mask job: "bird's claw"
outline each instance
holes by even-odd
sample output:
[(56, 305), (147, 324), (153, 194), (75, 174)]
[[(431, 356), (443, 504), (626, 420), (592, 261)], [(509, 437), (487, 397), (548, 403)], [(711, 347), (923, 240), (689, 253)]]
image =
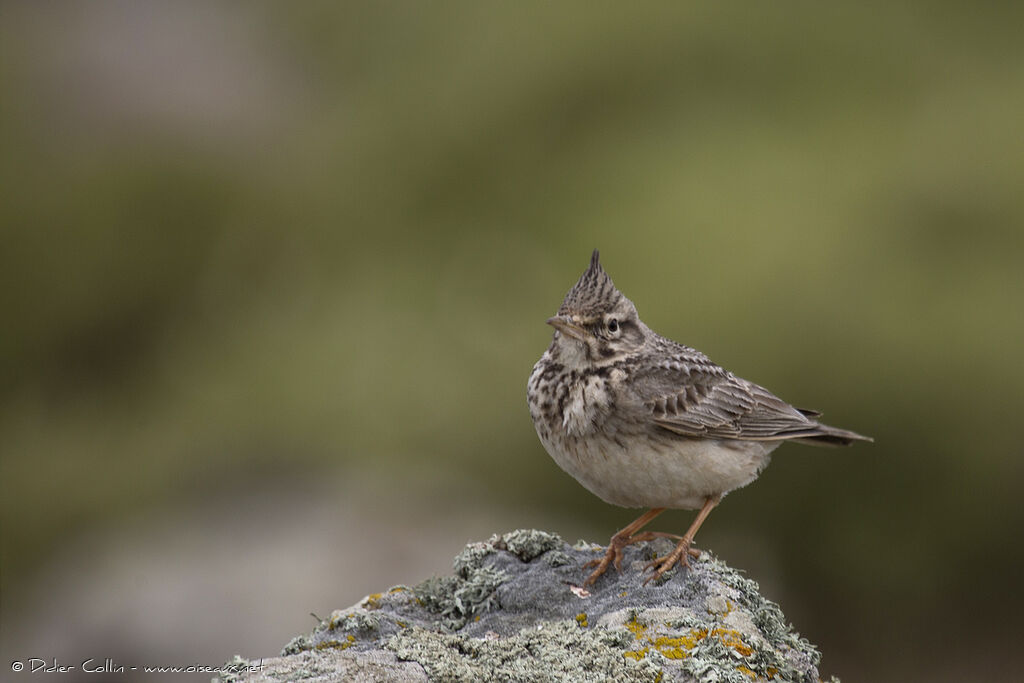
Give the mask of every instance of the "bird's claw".
[(589, 561), (583, 565), (584, 570), (593, 567), (597, 568), (584, 580), (584, 586), (588, 586), (593, 585), (600, 576), (604, 574), (609, 565), (613, 565), (617, 570), (621, 572), (621, 564), (623, 555), (622, 548), (629, 543), (629, 539), (622, 541), (618, 541), (613, 538), (602, 558)]
[(644, 571), (655, 569), (653, 573), (643, 581), (644, 586), (660, 578), (677, 564), (684, 567), (690, 568), (689, 557), (691, 555), (695, 558), (700, 557), (701, 551), (691, 546), (690, 541), (684, 538), (679, 543), (673, 551), (666, 556), (652, 560), (645, 564)]

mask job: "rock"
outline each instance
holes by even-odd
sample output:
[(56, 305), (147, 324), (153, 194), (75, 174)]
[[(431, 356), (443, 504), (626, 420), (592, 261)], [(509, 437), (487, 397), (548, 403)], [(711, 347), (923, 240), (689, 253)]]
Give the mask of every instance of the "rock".
[(336, 611), (307, 635), (299, 635), (286, 645), (280, 657), (252, 662), (236, 658), (234, 672), (223, 675), (224, 681), (485, 681), (715, 681), (745, 683), (762, 680), (817, 682), (820, 653), (791, 629), (779, 607), (759, 594), (757, 584), (705, 552), (686, 569), (669, 572), (660, 580), (644, 587), (643, 564), (672, 548), (665, 539), (627, 547), (621, 575), (612, 568), (589, 590), (582, 588), (585, 562), (601, 555), (602, 547), (581, 543), (571, 547), (555, 534), (532, 530), (518, 530), (467, 546), (454, 560), (454, 575), (429, 579), (414, 587), (399, 586), (368, 596), (351, 608)]

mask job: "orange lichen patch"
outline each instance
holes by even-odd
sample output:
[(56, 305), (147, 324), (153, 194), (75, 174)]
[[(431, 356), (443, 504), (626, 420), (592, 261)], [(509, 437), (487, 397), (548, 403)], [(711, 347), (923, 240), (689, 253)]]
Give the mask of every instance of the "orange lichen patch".
[(646, 641), (645, 647), (625, 653), (625, 656), (637, 659), (643, 658), (652, 647), (664, 656), (670, 659), (680, 659), (689, 655), (689, 650), (693, 649), (699, 641), (707, 636), (707, 629), (694, 629), (688, 635), (671, 637), (667, 636), (650, 637), (647, 632), (649, 627), (639, 623), (634, 615), (626, 624), (626, 628), (632, 632), (637, 640)]
[(642, 659), (646, 656), (649, 651), (649, 648), (645, 647), (639, 650), (629, 651), (624, 652), (623, 655), (625, 658), (629, 658), (638, 661)]
[(689, 651), (693, 649), (699, 641), (704, 639), (707, 635), (706, 629), (696, 629), (691, 631), (689, 635), (673, 637), (669, 637), (665, 636), (656, 638), (651, 641), (655, 649), (665, 657), (671, 659), (682, 659), (689, 655)]
[(688, 645), (683, 638), (674, 638), (662, 637), (654, 640), (654, 646), (656, 650), (668, 659), (682, 659), (689, 655), (688, 649), (692, 649), (692, 645)]
[(586, 613), (580, 613), (574, 618), (580, 627), (584, 628), (588, 627), (588, 618)]
[(748, 657), (753, 654), (752, 648), (744, 643), (742, 639), (742, 634), (735, 630), (717, 628), (712, 631), (712, 635), (719, 637), (723, 645), (732, 648), (745, 657)]
[(369, 595), (362, 601), (361, 606), (362, 606), (369, 610), (380, 609), (380, 601), (382, 597), (383, 593), (375, 593)]
[(633, 614), (628, 622), (626, 622), (625, 627), (634, 634), (635, 638), (639, 639), (644, 636), (648, 627), (638, 622), (635, 614)]
[(342, 650), (346, 649), (355, 644), (356, 638), (352, 635), (347, 635), (345, 641), (331, 640), (324, 641), (316, 645), (316, 650), (323, 650), (336, 648)]
[[(646, 637), (647, 626), (639, 623), (634, 613), (629, 620), (625, 623), (625, 627), (633, 634), (636, 640), (640, 640)], [(645, 658), (650, 648), (646, 646), (638, 649), (624, 652), (622, 656), (638, 661)]]
[(757, 679), (757, 674), (752, 670), (745, 666), (741, 665), (736, 667), (737, 670), (755, 680)]
[(710, 631), (704, 628), (691, 629), (687, 634), (676, 636), (660, 636), (652, 637), (648, 632), (648, 626), (639, 623), (634, 614), (624, 626), (634, 634), (635, 639), (643, 644), (643, 647), (623, 653), (625, 657), (638, 660), (643, 659), (652, 648), (668, 659), (680, 659), (690, 656), (690, 652), (704, 639), (710, 637), (717, 637), (722, 644), (733, 649), (744, 657), (750, 656), (754, 650), (743, 641), (741, 632), (730, 629), (715, 628)]

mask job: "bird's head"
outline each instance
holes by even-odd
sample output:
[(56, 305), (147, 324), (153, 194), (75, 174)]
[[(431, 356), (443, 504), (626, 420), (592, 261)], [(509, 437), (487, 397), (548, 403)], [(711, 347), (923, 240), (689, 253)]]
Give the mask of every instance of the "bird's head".
[(567, 294), (556, 316), (546, 321), (556, 329), (554, 344), (564, 359), (575, 365), (604, 365), (612, 363), (637, 351), (644, 343), (646, 329), (639, 318), (634, 304), (618, 290), (599, 262), (599, 253), (595, 248), (588, 268)]

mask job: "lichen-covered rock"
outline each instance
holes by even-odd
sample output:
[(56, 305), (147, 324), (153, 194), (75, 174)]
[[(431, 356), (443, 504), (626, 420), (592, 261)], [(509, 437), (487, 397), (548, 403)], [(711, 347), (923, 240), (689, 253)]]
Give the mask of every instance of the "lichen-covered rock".
[(285, 646), (282, 657), (266, 660), (261, 670), (226, 676), (224, 680), (269, 681), (302, 679), (307, 681), (394, 680), (467, 681), (715, 681), (744, 683), (769, 680), (817, 683), (820, 655), (814, 647), (792, 631), (779, 607), (759, 594), (757, 584), (705, 553), (686, 570), (675, 570), (644, 587), (643, 564), (672, 547), (664, 540), (627, 547), (621, 575), (612, 569), (589, 590), (582, 588), (583, 563), (600, 555), (601, 547), (580, 543), (571, 547), (554, 534), (531, 530), (518, 530), (467, 546), (454, 560), (454, 575), (429, 579), (412, 588), (401, 586), (367, 597), (349, 609), (336, 611), (309, 634), (298, 636)]

